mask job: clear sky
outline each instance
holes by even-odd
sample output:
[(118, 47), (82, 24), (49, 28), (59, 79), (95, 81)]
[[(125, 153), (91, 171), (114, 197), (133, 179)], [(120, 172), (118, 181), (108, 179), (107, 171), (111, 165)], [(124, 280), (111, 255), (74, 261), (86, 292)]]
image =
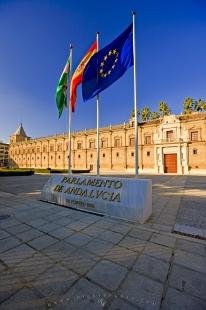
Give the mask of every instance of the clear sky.
[[(131, 12), (136, 10), (137, 87), (138, 105), (141, 110), (146, 105), (153, 111), (158, 109), (159, 102), (163, 100), (168, 103), (173, 113), (178, 114), (182, 112), (182, 103), (185, 97), (201, 98), (206, 99), (206, 0), (111, 0), (107, 1), (87, 0), (0, 0), (0, 140), (8, 141), (9, 135), (13, 133), (21, 121), (27, 134), (32, 137), (45, 136), (68, 131), (68, 109), (59, 120), (55, 100), (55, 90), (69, 53), (69, 44), (73, 43), (73, 64), (75, 68), (90, 45), (95, 39), (97, 30), (100, 32), (100, 48), (108, 44), (118, 36), (131, 22), (132, 18)], [(127, 122), (133, 106), (133, 71), (131, 67), (123, 77), (110, 87), (100, 94), (100, 126)], [(95, 98), (85, 103), (82, 100), (80, 85), (78, 92), (76, 111), (73, 115), (73, 130), (96, 128), (96, 105)]]

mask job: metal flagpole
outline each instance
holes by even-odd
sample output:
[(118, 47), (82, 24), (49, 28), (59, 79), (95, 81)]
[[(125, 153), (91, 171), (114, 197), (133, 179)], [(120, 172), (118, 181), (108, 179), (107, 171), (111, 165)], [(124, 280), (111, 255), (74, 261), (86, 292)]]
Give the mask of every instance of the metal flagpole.
[[(99, 176), (99, 166), (100, 162), (99, 159), (100, 155), (99, 144), (99, 93), (96, 98), (97, 117), (97, 134), (96, 141), (97, 139), (96, 143), (97, 143), (96, 149), (97, 147), (96, 163), (97, 168), (96, 171), (97, 176)], [(97, 47), (97, 53), (99, 50), (99, 34), (97, 31), (96, 35)], [(98, 78), (98, 72), (97, 74), (97, 80)]]
[[(68, 154), (69, 154), (68, 161), (68, 173), (71, 173), (71, 153), (72, 155), (71, 148), (71, 124), (72, 120), (71, 115), (72, 115), (70, 99), (70, 87), (68, 87), (68, 94), (69, 98), (68, 102), (69, 102), (68, 108), (69, 118), (69, 146), (68, 144), (69, 149)], [(69, 59), (70, 57), (70, 62), (69, 79), (69, 85), (71, 84), (72, 72), (72, 53), (73, 47), (70, 43), (70, 54)]]
[(133, 60), (134, 66), (133, 66), (134, 84), (134, 105), (135, 123), (135, 177), (139, 176), (138, 175), (138, 127), (137, 110), (137, 92), (136, 75), (136, 52), (135, 35), (135, 12), (133, 12)]

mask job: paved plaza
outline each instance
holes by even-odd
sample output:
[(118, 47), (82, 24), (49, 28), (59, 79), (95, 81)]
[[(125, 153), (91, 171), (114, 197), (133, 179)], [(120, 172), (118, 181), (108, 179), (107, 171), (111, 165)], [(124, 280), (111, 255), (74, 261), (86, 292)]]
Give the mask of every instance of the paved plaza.
[[(0, 309), (127, 309), (206, 309), (206, 242), (204, 235), (206, 228), (206, 176), (144, 176), (153, 180), (153, 214), (146, 224), (136, 224), (122, 220), (92, 214), (39, 201), (41, 189), (49, 176), (34, 175), (26, 177), (0, 177)], [(200, 238), (190, 236), (197, 231), (201, 234)]]

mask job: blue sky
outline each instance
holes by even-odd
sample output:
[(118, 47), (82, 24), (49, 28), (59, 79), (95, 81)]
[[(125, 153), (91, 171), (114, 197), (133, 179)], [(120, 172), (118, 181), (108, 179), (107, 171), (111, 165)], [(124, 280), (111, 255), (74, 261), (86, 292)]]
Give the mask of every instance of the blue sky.
[[(85, 1), (81, 0), (26, 0), (0, 0), (0, 140), (8, 141), (9, 135), (13, 133), (21, 121), (27, 134), (32, 137), (45, 136), (68, 131), (68, 109), (59, 120), (55, 102), (55, 89), (68, 55), (70, 42), (74, 45), (73, 56), (73, 67), (75, 68), (88, 48), (95, 39), (96, 31), (100, 31), (100, 48), (108, 44), (118, 36), (131, 22), (131, 11), (136, 11), (137, 86), (138, 106), (141, 110), (145, 106), (149, 106), (151, 110), (157, 110), (160, 101), (164, 100), (168, 103), (173, 113), (178, 114), (182, 112), (182, 103), (185, 97), (201, 98), (206, 99), (206, 0), (200, 0), (154, 0)], [(133, 106), (133, 71), (131, 67), (123, 77), (110, 87), (100, 94), (100, 126), (127, 122)], [(76, 111), (73, 115), (73, 130), (89, 128), (96, 128), (96, 103), (94, 99), (84, 103), (82, 99), (80, 85), (78, 92)]]

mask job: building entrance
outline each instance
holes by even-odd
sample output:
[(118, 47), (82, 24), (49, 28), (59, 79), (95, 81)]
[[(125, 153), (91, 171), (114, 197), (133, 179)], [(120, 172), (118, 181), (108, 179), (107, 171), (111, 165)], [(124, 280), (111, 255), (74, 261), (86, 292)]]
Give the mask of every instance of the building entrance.
[(177, 154), (164, 154), (164, 172), (167, 173), (177, 173)]

